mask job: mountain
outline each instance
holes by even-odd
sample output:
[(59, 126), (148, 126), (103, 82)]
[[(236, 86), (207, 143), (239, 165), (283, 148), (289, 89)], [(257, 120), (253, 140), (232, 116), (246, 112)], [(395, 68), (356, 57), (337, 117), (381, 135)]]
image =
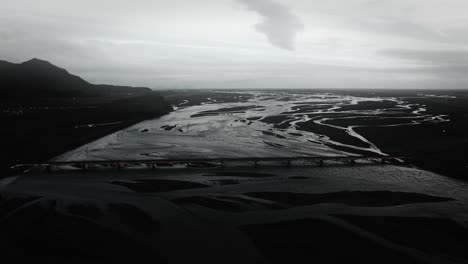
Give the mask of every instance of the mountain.
[(0, 122), (2, 127), (0, 141), (0, 178), (10, 174), (10, 167), (18, 163), (27, 163), (42, 162), (89, 142), (147, 119), (157, 118), (173, 110), (171, 104), (165, 101), (164, 97), (148, 88), (138, 88), (123, 86), (101, 85), (94, 85), (46, 61), (35, 59), (20, 64), (16, 64), (0, 60)]
[(151, 89), (147, 88), (122, 86), (102, 85), (97, 85), (91, 84), (79, 77), (71, 74), (64, 69), (56, 66), (46, 61), (38, 59), (33, 59), (20, 64), (16, 64), (4, 61), (0, 61), (0, 92), (3, 98), (16, 98), (29, 97), (52, 98), (89, 97), (93, 97), (128, 94), (136, 95), (151, 92)]

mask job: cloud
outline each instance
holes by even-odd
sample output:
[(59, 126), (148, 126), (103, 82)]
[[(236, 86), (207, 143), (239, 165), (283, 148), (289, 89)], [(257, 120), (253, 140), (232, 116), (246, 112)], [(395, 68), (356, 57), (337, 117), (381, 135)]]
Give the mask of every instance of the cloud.
[(459, 65), (468, 66), (468, 50), (424, 50), (402, 49), (388, 49), (381, 51), (381, 54), (391, 57), (400, 59), (409, 60), (428, 65), (438, 66), (445, 65)]
[(457, 85), (456, 87), (461, 87), (466, 88), (468, 81), (466, 74), (468, 70), (468, 50), (426, 50), (404, 49), (388, 49), (380, 51), (380, 54), (388, 57), (405, 61), (405, 64), (409, 66), (400, 70), (402, 73), (404, 72), (418, 76), (424, 75), (429, 77), (438, 78), (445, 81), (447, 84), (459, 80), (463, 80), (463, 83)]
[(297, 34), (304, 30), (304, 25), (300, 18), (293, 14), (289, 8), (271, 0), (236, 0), (246, 5), (249, 10), (257, 12), (263, 19), (263, 21), (255, 26), (256, 30), (266, 35), (271, 44), (278, 47), (289, 50), (294, 50), (294, 44)]
[(356, 18), (354, 17), (348, 21), (347, 20), (348, 25), (354, 30), (380, 34), (384, 34), (407, 38), (411, 39), (431, 41), (440, 42), (444, 42), (448, 41), (448, 38), (435, 30), (423, 25), (410, 21), (406, 19), (390, 18)]

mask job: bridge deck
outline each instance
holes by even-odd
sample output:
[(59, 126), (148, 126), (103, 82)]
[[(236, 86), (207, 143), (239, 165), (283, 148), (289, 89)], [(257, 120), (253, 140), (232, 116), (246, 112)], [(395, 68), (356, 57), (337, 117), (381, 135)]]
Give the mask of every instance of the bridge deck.
[[(11, 168), (15, 170), (24, 171), (33, 168), (44, 168), (48, 169), (63, 166), (71, 166), (79, 168), (87, 169), (91, 166), (95, 165), (99, 166), (108, 167), (124, 168), (133, 165), (140, 165), (154, 168), (172, 166), (183, 164), (189, 167), (194, 166), (205, 167), (203, 166), (209, 167), (209, 165), (218, 166), (224, 166), (229, 163), (251, 163), (256, 166), (263, 162), (279, 162), (290, 166), (295, 162), (302, 161), (312, 163), (318, 165), (322, 165), (327, 161), (333, 161), (344, 162), (352, 164), (359, 160), (375, 161), (383, 163), (388, 162), (404, 162), (402, 157), (382, 156), (323, 156), (321, 157), (251, 157), (229, 158), (213, 158), (207, 159), (203, 158), (173, 159), (153, 159), (131, 160), (93, 160), (71, 161), (50, 161), (45, 163), (31, 164), (19, 164)], [(300, 164), (304, 166), (308, 164)]]

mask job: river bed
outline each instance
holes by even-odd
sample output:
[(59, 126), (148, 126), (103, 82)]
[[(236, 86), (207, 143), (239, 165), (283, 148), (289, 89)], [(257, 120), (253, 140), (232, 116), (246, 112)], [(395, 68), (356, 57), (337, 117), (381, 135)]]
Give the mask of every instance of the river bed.
[(407, 103), (396, 98), (382, 97), (360, 97), (325, 93), (259, 92), (251, 91), (252, 97), (244, 101), (232, 103), (218, 103), (210, 98), (200, 105), (184, 106), (190, 103), (186, 100), (177, 107), (175, 111), (158, 119), (145, 121), (105, 137), (55, 158), (62, 161), (91, 160), (122, 160), (200, 158), (274, 157), (330, 156), (375, 155), (386, 155), (373, 143), (354, 131), (355, 127), (370, 126), (388, 126), (417, 125), (429, 122), (448, 122), (446, 117), (427, 114), (424, 106)]

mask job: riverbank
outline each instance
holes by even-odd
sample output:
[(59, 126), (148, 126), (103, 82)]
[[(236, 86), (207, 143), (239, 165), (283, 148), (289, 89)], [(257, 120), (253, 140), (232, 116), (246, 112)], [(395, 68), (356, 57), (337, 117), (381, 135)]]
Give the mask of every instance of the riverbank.
[(41, 99), (33, 101), (9, 101), (7, 105), (2, 105), (0, 116), (0, 121), (2, 125), (0, 144), (0, 160), (0, 178), (9, 175), (9, 169), (13, 164), (21, 163), (42, 162), (107, 135), (123, 129), (145, 120), (159, 117), (172, 111), (172, 107), (158, 93), (150, 92), (144, 95), (134, 96), (120, 96), (93, 98), (67, 99)]

